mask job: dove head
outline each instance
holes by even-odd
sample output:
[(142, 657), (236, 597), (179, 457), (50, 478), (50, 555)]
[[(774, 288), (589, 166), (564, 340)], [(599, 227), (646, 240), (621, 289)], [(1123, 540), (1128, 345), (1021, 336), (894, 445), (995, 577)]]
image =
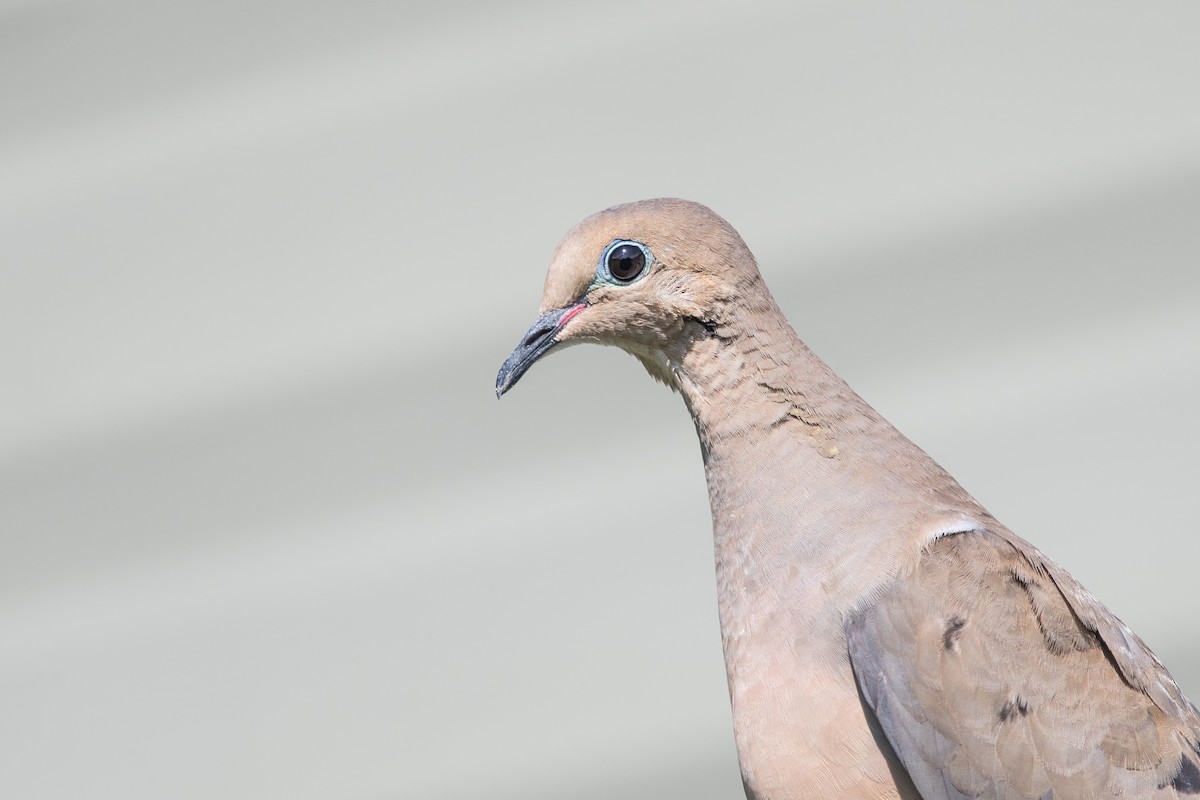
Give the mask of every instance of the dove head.
[(587, 341), (618, 346), (639, 358), (654, 377), (675, 386), (674, 374), (686, 349), (698, 339), (711, 338), (727, 325), (732, 300), (764, 292), (753, 257), (739, 235), (727, 222), (703, 205), (679, 199), (654, 199), (617, 206), (589, 216), (567, 233), (556, 249), (547, 274), (539, 316), (498, 372), (496, 389), (499, 396), (512, 387), (538, 359), (559, 345)]

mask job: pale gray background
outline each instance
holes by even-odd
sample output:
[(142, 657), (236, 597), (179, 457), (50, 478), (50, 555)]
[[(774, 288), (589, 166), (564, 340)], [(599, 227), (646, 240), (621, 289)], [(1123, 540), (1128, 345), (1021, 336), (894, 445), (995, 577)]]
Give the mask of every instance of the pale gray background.
[(880, 410), (958, 476), (1001, 519), (1059, 559), (1147, 639), (1194, 697), (1200, 694), (1196, 508), (1200, 440), (1200, 6), (1194, 2), (1118, 3), (549, 2), (325, 3), (0, 0), (0, 796), (7, 798), (740, 798), (716, 624), (708, 512), (698, 449), (682, 404), (620, 352), (581, 347), (543, 362), (500, 404), (491, 395), (495, 370), (534, 316), (545, 266), (559, 236), (581, 216), (613, 203), (663, 194), (706, 201), (740, 228), (799, 333)]

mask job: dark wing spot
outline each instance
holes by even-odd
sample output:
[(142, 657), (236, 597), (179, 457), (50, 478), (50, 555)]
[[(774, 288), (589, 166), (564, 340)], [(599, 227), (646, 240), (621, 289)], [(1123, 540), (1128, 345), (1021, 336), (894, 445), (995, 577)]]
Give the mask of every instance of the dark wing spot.
[(1200, 794), (1200, 771), (1195, 762), (1184, 756), (1180, 769), (1172, 781), (1171, 785), (1179, 794)]
[(718, 333), (718, 326), (716, 321), (712, 319), (696, 316), (689, 316), (684, 319), (703, 328), (707, 336), (721, 338)]
[(1014, 695), (1014, 697), (1010, 699), (1003, 705), (998, 714), (1000, 722), (1006, 722), (1018, 716), (1025, 717), (1028, 712), (1028, 705), (1026, 701), (1018, 695)]
[(1048, 586), (1032, 574), (1022, 574), (1014, 569), (1009, 571), (1009, 581), (1023, 592), (1037, 621), (1047, 648), (1052, 654), (1060, 656), (1073, 651), (1086, 651), (1102, 643), (1098, 636), (1081, 622), (1052, 583)]
[(949, 620), (943, 633), (942, 640), (944, 649), (948, 651), (954, 649), (961, 631), (965, 625), (965, 619), (958, 617), (954, 617)]

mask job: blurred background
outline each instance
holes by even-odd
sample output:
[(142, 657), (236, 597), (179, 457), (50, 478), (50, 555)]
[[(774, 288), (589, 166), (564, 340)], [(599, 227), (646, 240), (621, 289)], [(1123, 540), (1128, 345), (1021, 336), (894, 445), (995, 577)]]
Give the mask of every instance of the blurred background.
[(557, 239), (582, 216), (617, 202), (667, 194), (705, 201), (739, 228), (800, 335), (884, 414), (942, 463), (1002, 520), (1067, 566), (1148, 641), (1194, 698), (1200, 695), (1196, 501), (1200, 474), (1200, 8), (1197, 4), (876, 2), (356, 2), (0, 0), (0, 796), (7, 798), (741, 798), (715, 612), (709, 515), (698, 446), (683, 404), (618, 351), (580, 347), (539, 364), (502, 403), (492, 396), (495, 371), (535, 315), (545, 268)]

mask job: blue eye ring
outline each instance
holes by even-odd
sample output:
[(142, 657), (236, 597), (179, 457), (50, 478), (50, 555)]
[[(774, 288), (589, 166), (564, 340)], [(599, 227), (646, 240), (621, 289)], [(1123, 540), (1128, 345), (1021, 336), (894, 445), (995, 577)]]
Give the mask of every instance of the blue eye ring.
[(619, 285), (628, 285), (643, 277), (654, 263), (654, 259), (648, 247), (637, 241), (625, 239), (619, 239), (613, 241), (605, 250), (601, 257), (597, 273), (607, 281)]

